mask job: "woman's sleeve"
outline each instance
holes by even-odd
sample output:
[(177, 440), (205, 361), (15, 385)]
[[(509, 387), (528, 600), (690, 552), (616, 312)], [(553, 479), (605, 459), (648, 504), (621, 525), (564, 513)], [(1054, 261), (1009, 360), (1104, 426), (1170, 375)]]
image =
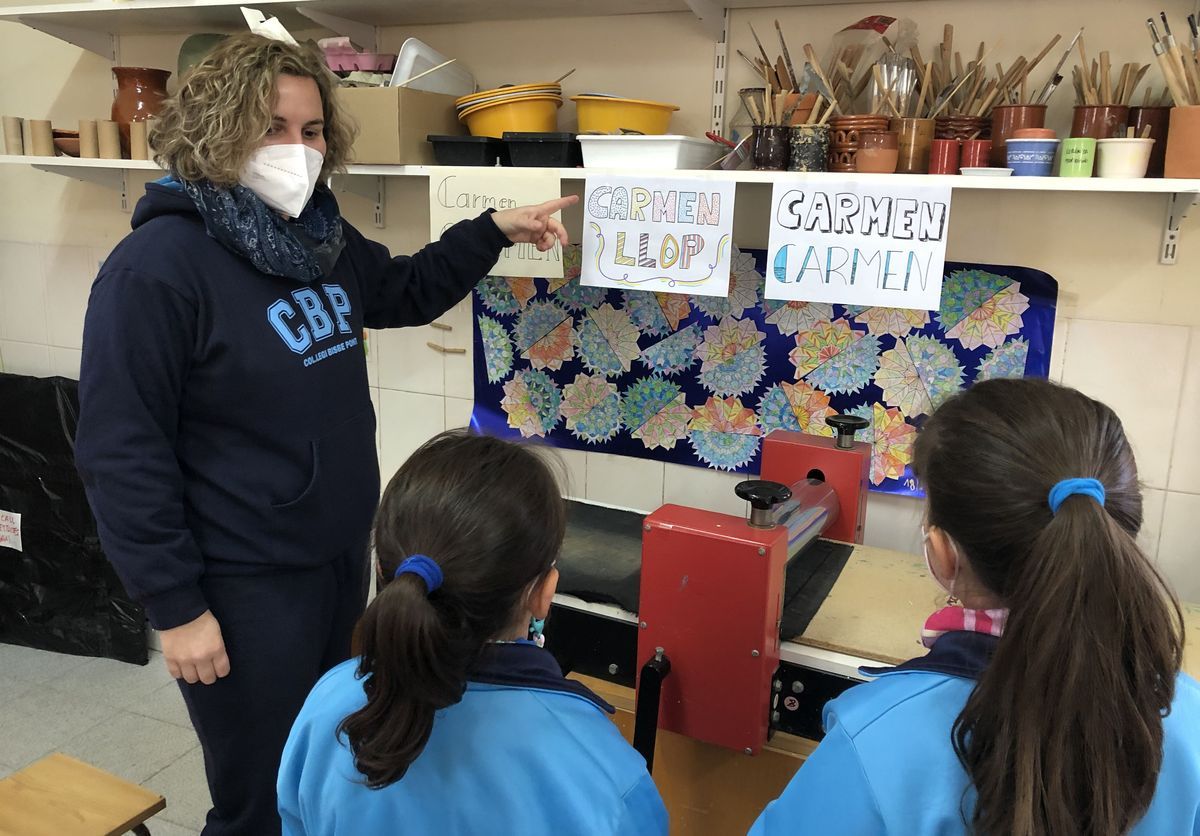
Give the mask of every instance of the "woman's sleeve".
[(355, 230), (347, 234), (358, 236), (366, 246), (367, 263), (363, 265), (360, 280), (364, 298), (364, 317), (367, 328), (382, 328), (425, 325), (435, 320), (463, 299), (494, 266), (502, 250), (512, 244), (496, 225), (489, 212), (473, 220), (463, 221), (448, 229), (438, 241), (429, 244), (414, 255), (392, 257), (386, 247), (361, 237)]
[(202, 556), (186, 521), (183, 478), (175, 451), (181, 398), (195, 344), (197, 311), (193, 303), (162, 282), (125, 269), (101, 273), (93, 287), (85, 319), (80, 386), (80, 411), (75, 450), (76, 464), (97, 522), (102, 547), (130, 595), (144, 606), (152, 626), (163, 631), (193, 621), (208, 608), (198, 583), (203, 569)]
[(853, 742), (840, 725), (835, 725), (792, 779), (779, 798), (768, 805), (750, 830), (750, 836), (779, 836), (803, 833), (849, 836), (882, 836), (887, 832), (876, 800)]

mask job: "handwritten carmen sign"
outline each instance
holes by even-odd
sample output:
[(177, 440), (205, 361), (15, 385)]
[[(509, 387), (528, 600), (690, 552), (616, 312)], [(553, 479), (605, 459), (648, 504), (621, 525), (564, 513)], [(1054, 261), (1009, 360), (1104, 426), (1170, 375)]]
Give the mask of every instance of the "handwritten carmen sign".
[(588, 177), (584, 200), (582, 285), (717, 296), (728, 294), (735, 184), (687, 177), (648, 177), (627, 176)]
[[(560, 178), (552, 172), (523, 169), (477, 168), (443, 169), (430, 178), (430, 240), (438, 240), (446, 229), (463, 220), (475, 218), (489, 209), (500, 210), (541, 203), (561, 196)], [(518, 244), (504, 249), (497, 263), (490, 272), (494, 275), (516, 277), (536, 276), (550, 278), (563, 277), (562, 248), (558, 243), (548, 252), (539, 252), (534, 244)]]
[(779, 182), (774, 187), (770, 225), (766, 298), (859, 305), (934, 310), (939, 308), (950, 205), (950, 187), (909, 185), (899, 176), (892, 182), (876, 185), (848, 181), (795, 185)]

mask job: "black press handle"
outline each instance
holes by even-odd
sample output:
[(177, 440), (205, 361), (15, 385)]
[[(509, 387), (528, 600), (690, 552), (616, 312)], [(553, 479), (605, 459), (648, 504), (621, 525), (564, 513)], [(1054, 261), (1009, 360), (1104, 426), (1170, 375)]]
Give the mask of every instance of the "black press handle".
[(652, 658), (642, 668), (639, 681), (635, 712), (635, 720), (633, 746), (645, 759), (648, 772), (652, 772), (663, 681), (670, 673), (671, 665), (669, 658), (664, 655), (663, 648), (659, 647)]
[(825, 418), (827, 425), (833, 427), (837, 434), (836, 447), (843, 449), (851, 449), (855, 433), (868, 427), (870, 423), (867, 419), (854, 415), (835, 415)]

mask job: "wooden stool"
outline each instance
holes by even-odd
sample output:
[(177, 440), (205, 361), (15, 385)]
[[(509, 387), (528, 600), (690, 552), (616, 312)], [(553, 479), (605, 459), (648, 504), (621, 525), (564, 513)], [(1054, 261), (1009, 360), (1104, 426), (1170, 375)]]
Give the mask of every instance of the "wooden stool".
[(162, 796), (63, 754), (55, 753), (0, 781), (0, 836), (119, 836), (131, 831), (139, 836), (148, 836), (149, 832), (144, 823), (166, 807), (166, 802)]

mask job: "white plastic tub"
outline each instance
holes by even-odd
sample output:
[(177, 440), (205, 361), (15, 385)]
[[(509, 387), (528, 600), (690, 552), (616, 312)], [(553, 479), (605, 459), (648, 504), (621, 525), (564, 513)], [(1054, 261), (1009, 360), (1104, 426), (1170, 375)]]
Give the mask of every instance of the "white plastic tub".
[(669, 170), (706, 168), (723, 155), (722, 147), (707, 139), (700, 139), (679, 135), (579, 135), (585, 168), (624, 168)]

